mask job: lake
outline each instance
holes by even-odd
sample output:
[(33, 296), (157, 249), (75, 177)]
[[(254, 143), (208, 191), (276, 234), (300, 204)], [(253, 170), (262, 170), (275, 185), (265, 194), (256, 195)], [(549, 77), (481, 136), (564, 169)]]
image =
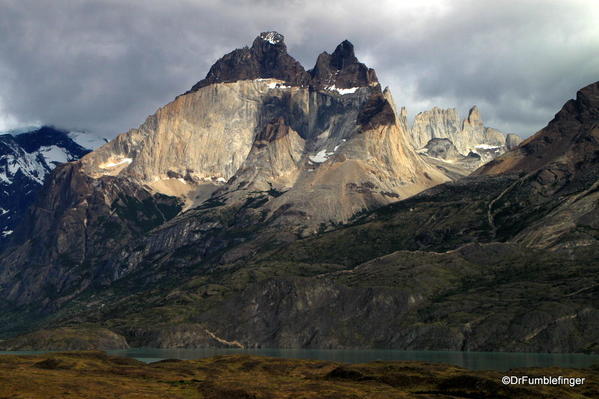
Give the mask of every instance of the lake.
[[(594, 364), (599, 365), (599, 355), (571, 354), (486, 352), (432, 351), (371, 350), (328, 350), (306, 349), (171, 349), (138, 348), (134, 349), (107, 351), (111, 354), (134, 358), (148, 363), (170, 358), (183, 359), (195, 359), (219, 355), (236, 354), (244, 354), (290, 358), (322, 360), (353, 363), (360, 363), (380, 360), (385, 361), (415, 361), (452, 364), (474, 370), (495, 370), (504, 371), (511, 368), (534, 367), (542, 367), (587, 368)], [(16, 354), (32, 354), (41, 352), (0, 352)]]
[[(172, 358), (186, 360), (222, 355), (239, 354), (304, 359), (324, 360), (337, 362), (360, 363), (376, 361), (414, 361), (451, 364), (474, 370), (493, 370), (504, 371), (512, 368), (541, 367), (587, 368), (594, 364), (599, 365), (599, 355), (571, 354), (533, 353), (481, 352), (437, 351), (368, 350), (330, 350), (306, 349), (178, 349), (134, 348), (134, 349), (106, 351), (110, 354), (134, 358), (147, 363)], [(38, 351), (24, 351), (4, 352), (0, 351), (0, 354), (34, 354), (45, 353)]]

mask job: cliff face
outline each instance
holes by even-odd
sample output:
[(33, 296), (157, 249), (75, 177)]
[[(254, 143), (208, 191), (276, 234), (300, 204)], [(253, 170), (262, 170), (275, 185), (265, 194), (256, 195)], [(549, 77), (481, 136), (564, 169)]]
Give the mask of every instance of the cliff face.
[[(140, 127), (120, 136), (82, 160), (82, 171), (90, 177), (113, 176), (126, 177), (157, 192), (183, 198), (189, 207), (200, 205), (217, 188), (215, 195), (238, 198), (251, 190), (265, 191), (273, 189), (283, 193), (268, 209), (272, 212), (288, 204), (312, 217), (312, 226), (331, 220), (342, 221), (359, 211), (407, 197), (448, 179), (444, 175), (428, 165), (408, 147), (406, 135), (378, 85), (355, 87), (350, 94), (333, 89), (314, 90), (308, 87), (292, 87), (281, 81), (261, 78), (256, 80), (214, 84), (181, 97), (161, 109)], [(317, 202), (329, 203), (324, 207), (318, 206)]]
[(458, 148), (463, 151), (461, 140), (456, 140), (458, 134), (461, 130), (461, 123), (456, 109), (442, 109), (435, 107), (428, 111), (421, 112), (416, 115), (410, 132), (414, 146), (418, 149), (425, 147), (428, 142), (434, 138), (448, 138)]

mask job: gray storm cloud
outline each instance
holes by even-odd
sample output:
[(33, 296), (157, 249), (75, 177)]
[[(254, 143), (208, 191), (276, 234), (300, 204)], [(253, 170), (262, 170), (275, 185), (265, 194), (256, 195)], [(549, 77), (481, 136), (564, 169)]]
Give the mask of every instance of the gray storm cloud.
[(391, 86), (397, 104), (407, 106), (411, 116), (434, 105), (458, 108), (463, 114), (473, 103), (478, 105), (487, 124), (505, 131), (528, 136), (546, 124), (565, 101), (574, 96), (577, 89), (599, 79), (599, 3), (595, 1), (509, 1), (330, 1), (134, 1), (0, 0), (0, 128), (36, 122), (89, 130), (105, 137), (112, 137), (140, 124), (147, 116), (204, 77), (212, 63), (227, 51), (249, 44), (260, 31), (277, 30), (285, 35), (289, 52), (310, 69), (319, 52), (332, 50), (341, 40), (348, 39), (354, 43), (359, 58), (376, 69), (382, 84)]

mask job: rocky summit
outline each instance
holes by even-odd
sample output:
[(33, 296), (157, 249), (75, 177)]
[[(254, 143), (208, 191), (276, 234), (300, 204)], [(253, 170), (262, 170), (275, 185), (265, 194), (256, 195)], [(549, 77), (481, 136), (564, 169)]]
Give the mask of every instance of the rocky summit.
[(273, 31), (260, 34), (249, 47), (235, 50), (217, 61), (202, 80), (134, 128), (78, 160), (55, 167), (0, 257), (0, 321), (1, 347), (20, 348), (42, 339), (64, 348), (93, 347), (96, 340), (109, 347), (223, 347), (366, 348), (596, 352), (599, 348), (596, 299), (597, 254), (597, 82), (581, 90), (546, 127), (526, 142), (484, 126), (477, 107), (461, 122), (455, 111), (435, 109), (420, 115), (409, 129), (406, 109), (398, 109), (389, 89), (382, 90), (374, 71), (359, 61), (350, 42), (344, 41), (331, 53), (322, 53), (308, 72), (287, 51), (283, 36)]
[(368, 86), (379, 84), (374, 70), (359, 62), (354, 53), (354, 47), (349, 41), (345, 40), (338, 46), (332, 54), (324, 52), (319, 55), (313, 69), (309, 71), (311, 78), (311, 84), (318, 88), (343, 89), (347, 91), (352, 90), (352, 88)]
[(245, 47), (241, 49), (237, 49), (218, 60), (210, 69), (206, 77), (192, 87), (191, 92), (196, 91), (203, 87), (216, 83), (222, 83), (263, 78), (270, 78), (282, 80), (289, 84), (301, 86), (309, 83), (310, 77), (301, 64), (287, 53), (287, 48), (284, 42), (284, 36), (276, 32), (262, 32), (254, 41), (251, 47)]

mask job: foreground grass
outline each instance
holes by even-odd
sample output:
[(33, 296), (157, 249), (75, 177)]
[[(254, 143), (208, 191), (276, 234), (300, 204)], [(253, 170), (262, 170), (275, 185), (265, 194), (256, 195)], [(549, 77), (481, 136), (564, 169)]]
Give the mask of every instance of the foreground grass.
[(151, 364), (145, 364), (133, 359), (108, 355), (103, 352), (67, 352), (30, 356), (0, 355), (0, 398), (45, 398), (196, 398), (221, 399), (314, 398), (342, 399), (347, 398), (524, 398), (599, 398), (599, 370), (591, 369), (578, 370), (553, 368), (512, 370), (508, 375), (551, 376), (569, 376), (586, 378), (585, 384), (577, 387), (561, 386), (506, 386), (501, 383), (502, 373), (493, 371), (471, 371), (455, 366), (414, 362), (379, 362), (353, 365), (321, 361), (295, 360), (243, 355), (221, 356), (192, 361), (167, 360)]

